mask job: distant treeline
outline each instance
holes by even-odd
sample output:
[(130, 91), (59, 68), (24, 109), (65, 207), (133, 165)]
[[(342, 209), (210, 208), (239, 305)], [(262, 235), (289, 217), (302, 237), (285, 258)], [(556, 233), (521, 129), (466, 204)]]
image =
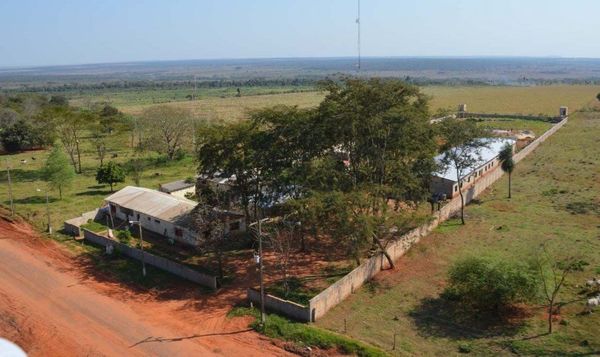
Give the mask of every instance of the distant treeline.
[[(350, 76), (341, 73), (330, 76), (318, 77), (277, 78), (255, 78), (239, 80), (222, 79), (214, 80), (200, 79), (196, 81), (192, 80), (118, 80), (94, 82), (53, 82), (49, 81), (43, 84), (16, 84), (0, 89), (7, 93), (30, 92), (46, 92), (50, 93), (63, 92), (105, 90), (169, 90), (198, 88), (199, 89), (256, 87), (317, 87), (321, 81), (329, 79), (339, 80)], [(484, 86), (513, 85), (520, 86), (568, 84), (591, 85), (600, 85), (600, 78), (576, 79), (542, 79), (522, 77), (517, 80), (505, 80), (501, 81), (495, 80), (454, 78), (440, 79), (433, 79), (425, 77), (413, 77), (407, 76), (401, 79), (409, 83), (422, 86), (434, 85), (457, 86)], [(395, 77), (379, 77), (383, 79), (399, 79)]]
[(302, 78), (278, 79), (255, 78), (244, 80), (200, 80), (196, 81), (190, 80), (183, 81), (179, 80), (169, 81), (168, 80), (162, 81), (138, 80), (92, 82), (84, 83), (79, 82), (65, 83), (55, 83), (49, 82), (44, 84), (32, 85), (23, 85), (17, 88), (4, 89), (11, 92), (64, 92), (115, 89), (116, 90), (139, 89), (171, 90), (185, 88), (194, 88), (194, 87), (207, 89), (214, 88), (258, 87), (303, 87), (316, 85), (319, 80)]

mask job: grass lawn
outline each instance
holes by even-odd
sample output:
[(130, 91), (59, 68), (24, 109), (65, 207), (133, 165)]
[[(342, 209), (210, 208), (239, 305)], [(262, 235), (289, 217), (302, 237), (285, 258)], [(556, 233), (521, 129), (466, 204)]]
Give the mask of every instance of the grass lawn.
[[(458, 354), (459, 349), (471, 351), (471, 355), (587, 355), (600, 354), (600, 313), (582, 316), (585, 296), (580, 294), (580, 285), (585, 284), (585, 280), (600, 274), (600, 112), (586, 112), (572, 116), (569, 123), (518, 165), (513, 175), (513, 200), (507, 200), (507, 180), (505, 176), (483, 195), (479, 203), (467, 206), (467, 226), (462, 226), (455, 221), (448, 221), (414, 247), (400, 260), (396, 271), (384, 272), (327, 314), (316, 325), (342, 333), (346, 319), (348, 335), (380, 347), (395, 355), (412, 355), (443, 356)], [(545, 308), (531, 305), (525, 318), (514, 320), (512, 324), (499, 324), (479, 318), (468, 319), (450, 310), (438, 296), (445, 284), (446, 271), (451, 264), (461, 257), (494, 255), (511, 259), (526, 260), (532, 257), (542, 242), (548, 242), (559, 254), (579, 256), (590, 263), (585, 272), (574, 275), (569, 278), (559, 300), (567, 303), (561, 310), (562, 323), (555, 323), (555, 333), (546, 336)], [(399, 348), (390, 352), (394, 333), (397, 334)]]
[(468, 104), (468, 111), (476, 113), (508, 113), (558, 115), (559, 106), (566, 105), (573, 111), (586, 105), (600, 90), (600, 86), (571, 85), (553, 85), (551, 86), (519, 87), (505, 86), (486, 86), (482, 87), (474, 86), (453, 87), (445, 86), (432, 86), (423, 88), (426, 93), (432, 96), (432, 109), (447, 108), (455, 111), (460, 103)]
[(549, 129), (551, 128), (552, 124), (548, 122), (533, 120), (518, 119), (506, 118), (499, 118), (489, 119), (476, 119), (477, 125), (483, 128), (493, 130), (493, 129), (506, 130), (526, 130), (533, 131), (536, 136), (540, 136)]
[[(590, 97), (595, 96), (600, 90), (600, 86), (566, 85), (555, 85), (553, 86), (519, 87), (501, 86), (467, 86), (461, 87), (439, 86), (431, 86), (423, 87), (423, 91), (432, 97), (431, 106), (433, 110), (444, 109), (456, 110), (459, 103), (467, 103), (470, 112), (534, 114), (558, 115), (558, 110), (561, 105), (567, 105), (572, 112), (588, 103)], [(297, 105), (301, 107), (312, 107), (318, 105), (325, 95), (315, 91), (306, 92), (284, 93), (265, 95), (256, 95), (237, 97), (228, 96), (223, 98), (215, 96), (207, 96), (195, 101), (182, 101), (174, 100), (168, 104), (189, 109), (194, 113), (210, 119), (225, 120), (237, 120), (245, 118), (247, 110), (280, 104), (285, 105)], [(150, 94), (142, 92), (139, 100), (133, 96), (129, 100), (115, 101), (115, 105), (125, 112), (136, 115), (141, 113), (143, 109), (153, 104), (144, 99)]]
[[(189, 101), (194, 93), (193, 87), (187, 88), (164, 89), (160, 88), (154, 89), (149, 88), (123, 89), (107, 89), (103, 90), (97, 89), (92, 90), (74, 91), (66, 94), (73, 106), (84, 105), (91, 101), (103, 101), (112, 103), (116, 106), (130, 106), (145, 105), (161, 103)], [(258, 86), (254, 87), (240, 87), (242, 97), (248, 96), (266, 95), (307, 91), (315, 90), (313, 87), (305, 86)], [(195, 94), (195, 98), (199, 99), (216, 98), (237, 97), (237, 87), (231, 86), (230, 87), (214, 88), (198, 88)]]

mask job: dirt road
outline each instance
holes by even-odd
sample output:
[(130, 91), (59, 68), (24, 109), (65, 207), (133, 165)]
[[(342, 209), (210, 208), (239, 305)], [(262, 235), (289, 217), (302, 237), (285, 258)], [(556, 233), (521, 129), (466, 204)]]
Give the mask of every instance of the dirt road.
[(56, 243), (36, 237), (37, 233), (25, 224), (8, 222), (0, 218), (0, 335), (16, 342), (32, 356), (83, 356), (125, 356), (147, 355), (168, 356), (263, 356), (267, 355), (280, 356), (289, 354), (275, 346), (271, 342), (247, 328), (248, 319), (227, 319), (225, 306), (207, 304), (209, 298), (202, 304), (179, 297), (156, 299), (150, 294), (129, 291), (118, 284), (90, 279), (83, 274), (72, 256)]

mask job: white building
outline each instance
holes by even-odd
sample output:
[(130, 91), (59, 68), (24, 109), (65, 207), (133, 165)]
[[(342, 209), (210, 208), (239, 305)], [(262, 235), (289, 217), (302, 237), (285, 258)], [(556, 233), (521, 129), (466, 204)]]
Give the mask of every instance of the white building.
[[(468, 188), (489, 171), (497, 167), (499, 164), (498, 156), (503, 147), (508, 143), (514, 148), (516, 140), (507, 138), (486, 138), (485, 140), (488, 146), (482, 148), (477, 152), (472, 153), (473, 158), (478, 161), (475, 165), (464, 173), (462, 178), (463, 186), (463, 190)], [(456, 169), (450, 165), (434, 175), (430, 184), (431, 194), (438, 195), (445, 195), (449, 200), (459, 194), (458, 187), (458, 179)], [(436, 162), (440, 165), (444, 155), (442, 154), (435, 157)]]
[[(190, 215), (191, 211), (196, 207), (197, 203), (188, 199), (145, 188), (128, 186), (106, 198), (105, 201), (112, 217), (125, 221), (133, 220), (139, 221), (143, 228), (166, 237), (185, 244), (196, 246), (200, 243), (201, 233), (196, 232), (193, 228)], [(246, 227), (244, 215), (233, 212), (222, 212), (229, 217), (229, 225), (225, 228), (225, 232), (244, 231)]]

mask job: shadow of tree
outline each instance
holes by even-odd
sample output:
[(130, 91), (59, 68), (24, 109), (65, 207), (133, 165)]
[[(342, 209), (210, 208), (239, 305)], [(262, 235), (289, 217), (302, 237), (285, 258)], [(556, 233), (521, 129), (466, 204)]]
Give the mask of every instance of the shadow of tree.
[(90, 190), (76, 193), (75, 195), (78, 196), (107, 196), (111, 194), (110, 189), (108, 189), (102, 190), (99, 189), (95, 190)]
[(413, 320), (419, 333), (424, 336), (440, 337), (454, 339), (475, 339), (487, 337), (508, 337), (513, 336), (520, 332), (524, 326), (524, 319), (510, 319), (511, 315), (503, 318), (489, 314), (471, 311), (460, 307), (457, 303), (441, 298), (434, 299), (424, 299), (409, 315)]
[[(34, 170), (14, 169), (10, 169), (11, 179), (15, 182), (21, 182), (38, 181), (43, 179), (43, 175), (42, 170)], [(7, 180), (7, 175), (5, 171), (0, 174), (0, 179)]]
[[(16, 199), (12, 201), (16, 204), (45, 204), (46, 202), (46, 197), (42, 195), (37, 195), (39, 196), (32, 196), (24, 198)], [(59, 199), (54, 197), (49, 197), (48, 201), (49, 203), (53, 203), (59, 201)], [(9, 204), (9, 201), (6, 201), (5, 204)]]

